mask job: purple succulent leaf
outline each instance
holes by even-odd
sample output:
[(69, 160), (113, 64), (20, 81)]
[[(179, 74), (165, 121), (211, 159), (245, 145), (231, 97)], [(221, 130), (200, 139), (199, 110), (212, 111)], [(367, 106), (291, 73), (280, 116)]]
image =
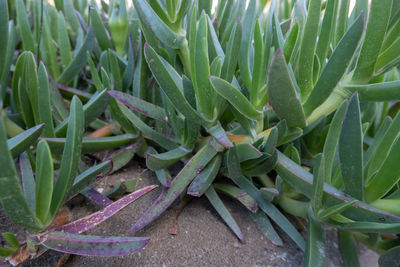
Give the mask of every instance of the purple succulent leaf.
[(109, 205), (113, 203), (113, 201), (108, 198), (93, 188), (92, 187), (88, 187), (88, 188), (81, 192), (81, 194), (82, 194), (93, 202), (103, 207), (107, 207)]
[(152, 185), (143, 188), (132, 193), (116, 201), (104, 208), (104, 210), (97, 212), (85, 217), (70, 223), (62, 226), (55, 229), (55, 231), (64, 232), (74, 234), (79, 234), (84, 232), (92, 228), (106, 220), (131, 203), (147, 193), (158, 187), (157, 185)]
[(36, 237), (42, 245), (49, 249), (65, 253), (87, 256), (120, 256), (130, 254), (142, 248), (147, 245), (150, 239), (145, 237), (108, 237), (100, 236), (80, 235), (53, 231)]

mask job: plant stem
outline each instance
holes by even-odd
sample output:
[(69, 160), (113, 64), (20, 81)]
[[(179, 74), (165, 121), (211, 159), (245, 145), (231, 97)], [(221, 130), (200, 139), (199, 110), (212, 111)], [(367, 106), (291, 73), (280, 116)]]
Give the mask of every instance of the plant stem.
[(187, 40), (185, 40), (183, 45), (181, 49), (178, 50), (178, 53), (180, 57), (184, 67), (185, 72), (189, 79), (190, 77), (191, 79), (191, 75), (190, 58), (190, 54)]
[(317, 108), (309, 115), (307, 119), (307, 123), (308, 125), (320, 118), (322, 116), (327, 116), (336, 110), (343, 101), (351, 96), (351, 92), (343, 88), (339, 85), (334, 89), (334, 90), (331, 95), (327, 98), (325, 102)]

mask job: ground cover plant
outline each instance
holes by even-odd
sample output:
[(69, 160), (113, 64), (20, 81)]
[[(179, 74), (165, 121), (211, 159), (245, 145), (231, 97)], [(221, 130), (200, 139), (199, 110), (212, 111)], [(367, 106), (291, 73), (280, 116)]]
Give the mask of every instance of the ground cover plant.
[[(280, 227), (305, 253), (304, 266), (323, 266), (325, 261), (324, 248), (326, 226), (338, 229), (343, 262), (347, 266), (359, 266), (355, 242), (361, 242), (380, 254), (379, 265), (386, 266), (399, 264), (400, 211), (399, 207), (400, 117), (399, 113), (400, 85), (399, 77), (400, 49), (400, 3), (396, 0), (358, 0), (353, 7), (350, 0), (271, 0), (182, 1), (178, 0), (133, 0), (129, 8), (123, 0), (97, 3), (83, 0), (54, 1), (54, 6), (43, 1), (0, 0), (0, 32), (6, 41), (0, 43), (0, 202), (3, 210), (14, 222), (28, 230), (27, 241), (21, 245), (11, 233), (2, 234), (8, 245), (0, 250), (2, 259), (12, 263), (18, 253), (27, 252), (26, 259), (40, 255), (46, 249), (86, 255), (120, 255), (134, 252), (147, 244), (148, 239), (131, 235), (154, 221), (177, 200), (205, 196), (239, 240), (245, 241), (240, 228), (220, 198), (223, 193), (246, 207), (264, 235), (277, 245), (284, 245), (274, 227)], [(156, 186), (135, 190), (135, 181), (127, 181), (104, 195), (93, 188), (92, 183), (127, 164), (135, 155), (145, 158), (148, 169), (154, 171), (163, 190), (160, 196), (133, 225), (126, 237), (99, 237), (81, 235)], [(79, 192), (105, 209), (78, 221), (53, 225), (62, 214), (63, 203)], [(174, 178), (169, 171), (171, 166), (183, 166)], [(114, 202), (109, 199), (131, 192)], [(301, 234), (307, 228), (306, 238)]]

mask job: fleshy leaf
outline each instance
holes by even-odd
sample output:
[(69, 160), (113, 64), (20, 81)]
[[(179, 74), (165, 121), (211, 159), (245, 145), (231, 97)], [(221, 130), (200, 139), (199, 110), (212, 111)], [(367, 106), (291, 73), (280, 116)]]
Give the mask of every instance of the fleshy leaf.
[(355, 53), (364, 30), (364, 14), (362, 13), (348, 30), (335, 49), (330, 57), (317, 82), (303, 106), (306, 114), (311, 114), (313, 110), (324, 102), (332, 92), (346, 71)]
[(79, 235), (60, 232), (52, 231), (39, 237), (39, 242), (46, 247), (50, 249), (65, 253), (87, 256), (120, 256), (130, 254), (143, 248), (149, 242), (149, 238), (141, 237), (111, 237), (97, 236)]
[(39, 219), (45, 224), (47, 220), (48, 215), (50, 208), (51, 200), (53, 189), (53, 162), (51, 153), (49, 147), (46, 142), (42, 140), (38, 144), (37, 148), (36, 163), (36, 214)]
[(138, 190), (120, 199), (105, 207), (103, 211), (99, 211), (77, 220), (73, 222), (62, 226), (55, 229), (57, 231), (74, 234), (80, 234), (87, 231), (106, 220), (131, 203), (154, 189), (158, 186), (153, 185), (152, 186), (148, 186)]
[(235, 87), (233, 85), (222, 79), (214, 76), (210, 76), (210, 80), (215, 90), (231, 104), (242, 114), (248, 118), (254, 120), (258, 120), (262, 117), (262, 113), (255, 108), (242, 93)]
[(244, 237), (239, 227), (234, 219), (217, 194), (212, 186), (211, 185), (205, 193), (206, 196), (218, 213), (223, 219), (231, 229), (242, 242), (244, 242)]
[(0, 168), (0, 202), (2, 207), (10, 219), (11, 219), (17, 224), (22, 226), (29, 231), (39, 231), (43, 226), (32, 212), (24, 196), (20, 182), (11, 154), (8, 149), (6, 134), (3, 122), (4, 118), (0, 116), (0, 152), (0, 165), (5, 167)]
[[(90, 153), (102, 151), (120, 147), (129, 144), (133, 143), (136, 139), (136, 135), (126, 134), (121, 135), (106, 137), (91, 138), (93, 137), (85, 137), (82, 139), (81, 150), (82, 153)], [(41, 138), (47, 141), (53, 153), (59, 154), (63, 153), (64, 150), (67, 144), (68, 147), (68, 137), (66, 138)]]
[(35, 143), (41, 134), (44, 128), (44, 124), (40, 124), (29, 129), (8, 140), (7, 141), (8, 147), (13, 157), (16, 157), (27, 149), (33, 144)]
[(288, 71), (288, 67), (286, 63), (281, 49), (278, 49), (272, 60), (268, 74), (268, 81), (267, 86), (269, 101), (275, 112), (280, 119), (285, 119), (290, 127), (305, 127), (306, 125), (305, 115), (299, 99), (297, 98), (295, 87)]
[(68, 195), (68, 192), (73, 183), (75, 176), (77, 172), (81, 154), (83, 131), (84, 133), (84, 118), (82, 104), (76, 96), (72, 100), (66, 140), (66, 144), (63, 150), (63, 155), (61, 159), (60, 171), (54, 187), (50, 210), (50, 214), (54, 217), (61, 205)]
[(185, 40), (184, 36), (176, 33), (164, 23), (146, 0), (133, 0), (134, 5), (137, 12), (141, 20), (142, 24), (146, 24), (147, 26), (158, 39), (167, 46), (171, 48), (177, 49), (181, 48), (184, 44)]
[(260, 210), (259, 210), (255, 213), (250, 213), (251, 217), (256, 223), (261, 232), (275, 245), (278, 246), (283, 246), (283, 242), (276, 231), (268, 218), (264, 212)]
[(195, 177), (193, 181), (190, 185), (187, 191), (187, 194), (199, 197), (199, 196), (203, 195), (212, 183), (218, 174), (221, 164), (222, 160), (220, 155), (218, 155), (212, 159), (202, 171)]
[(148, 117), (158, 120), (162, 121), (166, 121), (167, 117), (167, 116), (163, 108), (155, 105), (151, 103), (147, 102), (142, 99), (119, 91), (108, 91), (109, 94), (120, 102), (132, 109)]
[(364, 195), (363, 161), (363, 153), (362, 140), (363, 138), (358, 94), (356, 92), (352, 97), (349, 102), (342, 125), (339, 140), (339, 156), (340, 166), (345, 192), (358, 199), (363, 201)]
[(325, 257), (326, 259), (325, 250), (325, 234), (322, 223), (321, 225), (314, 216), (313, 212), (309, 209), (308, 220), (307, 243), (305, 257), (303, 264), (304, 267), (320, 267), (325, 266)]
[(181, 146), (177, 148), (164, 153), (156, 154), (150, 153), (146, 155), (146, 165), (149, 169), (154, 171), (166, 168), (173, 164), (177, 162), (182, 158), (190, 154), (192, 151), (188, 149)]

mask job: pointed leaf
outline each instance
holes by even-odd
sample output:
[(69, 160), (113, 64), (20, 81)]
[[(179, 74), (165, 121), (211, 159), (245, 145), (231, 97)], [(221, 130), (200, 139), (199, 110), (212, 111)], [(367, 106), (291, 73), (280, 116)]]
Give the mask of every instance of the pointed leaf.
[(63, 150), (63, 155), (61, 159), (61, 163), (58, 177), (54, 187), (50, 209), (50, 213), (53, 218), (68, 195), (68, 192), (73, 183), (75, 176), (77, 172), (81, 154), (83, 131), (84, 133), (84, 117), (82, 104), (75, 95), (71, 104), (69, 121), (66, 140), (66, 144)]
[(250, 211), (254, 213), (258, 211), (258, 206), (255, 200), (251, 197), (244, 191), (235, 186), (229, 184), (215, 183), (214, 182), (213, 186), (215, 190), (222, 193), (234, 198), (240, 202)]
[(347, 266), (352, 266), (356, 267), (360, 266), (360, 264), (358, 258), (358, 251), (357, 246), (352, 233), (351, 232), (343, 231), (339, 231), (339, 241), (340, 249), (343, 261), (346, 267)]
[(363, 146), (362, 138), (363, 140), (360, 111), (358, 95), (356, 92), (349, 101), (343, 122), (339, 139), (339, 157), (340, 165), (345, 192), (358, 199), (363, 201), (364, 195), (363, 160)]
[(329, 130), (325, 142), (323, 150), (325, 161), (324, 166), (325, 164), (325, 181), (330, 184), (331, 182), (333, 164), (338, 145), (339, 137), (343, 121), (345, 114), (348, 101), (346, 99), (339, 107), (336, 111), (334, 116), (329, 127)]
[(316, 43), (318, 33), (320, 16), (321, 12), (321, 0), (310, 0), (308, 6), (308, 12), (306, 21), (304, 26), (299, 54), (299, 71), (298, 75), (299, 85), (300, 86), (302, 95), (301, 94), (302, 99), (306, 99), (310, 93), (313, 87), (313, 81), (312, 77), (313, 73), (313, 66)]
[(255, 221), (259, 229), (274, 245), (279, 246), (283, 246), (283, 242), (276, 231), (268, 218), (263, 211), (259, 210), (255, 213), (250, 213), (251, 218)]
[(40, 99), (39, 114), (40, 122), (45, 124), (44, 128), (43, 137), (55, 137), (53, 117), (52, 116), (52, 112), (50, 96), (50, 92), (48, 80), (47, 72), (43, 63), (41, 62), (39, 66), (38, 73), (38, 80), (39, 84), (38, 89), (38, 99)]
[(59, 227), (54, 230), (57, 231), (74, 234), (80, 234), (89, 230), (106, 220), (131, 203), (154, 189), (159, 186), (151, 185), (138, 190), (128, 195), (123, 197), (104, 208), (104, 210), (94, 213), (70, 223)]
[(19, 156), (19, 166), (23, 191), (28, 204), (31, 210), (35, 215), (36, 213), (36, 186), (34, 177), (30, 161), (29, 160), (28, 154), (25, 152)]
[(356, 51), (364, 30), (364, 13), (362, 13), (346, 33), (333, 52), (321, 74), (317, 82), (310, 95), (303, 106), (306, 113), (311, 115), (312, 111), (324, 102), (332, 92), (345, 73)]
[(29, 129), (8, 140), (7, 141), (8, 146), (11, 153), (13, 157), (16, 157), (23, 152), (28, 149), (31, 145), (35, 143), (41, 134), (43, 130), (44, 126), (44, 124), (40, 124)]
[(159, 40), (167, 46), (171, 48), (178, 49), (182, 48), (185, 42), (185, 37), (175, 32), (164, 23), (146, 0), (133, 0), (134, 5), (142, 24), (146, 24), (146, 25)]
[(400, 160), (400, 134), (397, 138), (391, 147), (389, 152), (385, 160), (382, 165), (374, 176), (368, 183), (366, 189), (365, 188), (366, 199), (369, 203), (382, 197), (386, 194), (397, 184), (400, 179), (400, 171), (398, 167)]
[(188, 119), (195, 122), (204, 122), (204, 120), (192, 107), (185, 98), (183, 94), (182, 82), (181, 78), (169, 64), (161, 59), (150, 45), (146, 44), (145, 45), (144, 51), (147, 63), (157, 82), (161, 88), (171, 101), (177, 110), (179, 111)]
[(108, 91), (109, 94), (120, 102), (132, 109), (148, 117), (158, 120), (162, 121), (166, 121), (167, 117), (165, 110), (161, 107), (157, 106), (153, 104), (143, 100), (140, 98), (118, 91)]
[(364, 40), (353, 76), (352, 81), (359, 83), (364, 83), (368, 81), (372, 76), (375, 68), (376, 61), (378, 57), (385, 35), (387, 28), (389, 22), (392, 4), (392, 0), (372, 0), (371, 3), (369, 18), (368, 22), (365, 36)]
[(311, 199), (312, 209), (313, 209), (313, 213), (318, 214), (318, 212), (322, 209), (323, 205), (323, 187), (324, 183), (325, 167), (324, 165), (325, 161), (323, 154), (319, 154), (316, 158), (314, 163), (313, 174), (313, 191)]
[(248, 118), (254, 120), (258, 120), (262, 117), (262, 113), (255, 108), (242, 93), (235, 87), (233, 85), (222, 79), (214, 76), (210, 76), (210, 80), (215, 90), (231, 104), (242, 114)]
[(212, 186), (211, 185), (205, 193), (206, 196), (218, 213), (226, 223), (241, 241), (244, 242), (244, 237), (239, 227), (234, 219), (217, 194)]
[(166, 168), (173, 164), (177, 162), (182, 158), (188, 155), (193, 151), (182, 146), (181, 146), (177, 148), (163, 153), (157, 154), (146, 154), (146, 165), (149, 169), (154, 171)]
[(217, 156), (213, 158), (201, 172), (195, 177), (193, 181), (190, 185), (187, 191), (187, 194), (192, 195), (198, 197), (202, 196), (207, 190), (210, 186), (218, 174), (221, 165), (222, 159), (220, 155), (217, 155)]
[(281, 49), (278, 49), (272, 60), (269, 70), (267, 88), (270, 103), (278, 117), (282, 119), (285, 119), (290, 127), (306, 127), (305, 115), (299, 99), (296, 94), (296, 91), (288, 71), (288, 67), (286, 63)]
[(110, 172), (112, 167), (112, 162), (110, 161), (106, 161), (104, 162), (96, 165), (90, 168), (89, 168), (83, 172), (74, 179), (74, 183), (69, 191), (69, 198), (74, 196), (80, 192), (88, 186), (89, 186), (95, 181), (96, 181), (97, 176), (103, 174), (105, 174), (104, 175)]
[(53, 190), (53, 162), (51, 153), (49, 147), (45, 141), (41, 140), (38, 144), (37, 148), (36, 159), (36, 214), (39, 219), (45, 224), (46, 224), (50, 207), (52, 194)]
[(60, 75), (57, 80), (58, 83), (63, 84), (68, 84), (72, 79), (76, 77), (86, 64), (87, 60), (87, 52), (92, 50), (92, 49), (94, 45), (94, 38), (93, 29), (90, 27), (84, 41), (73, 59)]
[[(91, 153), (103, 151), (118, 148), (122, 146), (127, 145), (132, 143), (136, 140), (137, 136), (129, 134), (120, 135), (107, 137), (100, 137), (96, 138), (88, 137), (81, 139), (81, 153)], [(68, 135), (67, 138), (43, 138), (41, 139), (47, 141), (51, 149), (52, 153), (61, 154), (68, 145)]]
[(313, 212), (309, 209), (308, 220), (307, 243), (304, 262), (303, 263), (303, 267), (320, 267), (325, 266), (325, 260), (326, 256), (325, 247), (325, 232), (322, 225), (318, 222), (314, 216)]
[[(85, 127), (87, 126), (96, 119), (103, 113), (107, 106), (109, 102), (109, 96), (105, 90), (104, 91), (94, 94), (92, 98), (83, 106), (83, 109), (85, 121)], [(57, 126), (55, 130), (56, 136), (60, 137), (64, 137), (67, 131), (68, 125), (70, 120), (71, 119), (67, 118)]]
[(357, 200), (353, 200), (351, 201), (342, 203), (331, 206), (329, 208), (322, 210), (318, 213), (318, 218), (322, 221), (329, 219), (329, 217), (339, 214), (347, 209), (357, 202), (359, 201)]
[(2, 116), (0, 116), (0, 152), (0, 165), (3, 166), (0, 170), (0, 202), (3, 209), (9, 218), (15, 223), (23, 227), (29, 231), (37, 231), (42, 229), (42, 225), (32, 212), (24, 196), (20, 182), (11, 154), (8, 149), (6, 134), (3, 122), (4, 120)]
[(73, 254), (87, 256), (120, 256), (130, 254), (143, 248), (149, 242), (149, 238), (139, 237), (112, 237), (81, 235), (72, 234), (53, 231), (38, 237), (41, 244), (50, 249), (69, 254)]

